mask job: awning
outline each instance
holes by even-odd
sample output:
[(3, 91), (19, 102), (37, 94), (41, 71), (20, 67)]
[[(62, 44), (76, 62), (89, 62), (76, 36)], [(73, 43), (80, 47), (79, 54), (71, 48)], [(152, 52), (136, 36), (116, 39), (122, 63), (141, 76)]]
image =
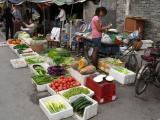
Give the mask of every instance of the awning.
[(40, 3), (51, 2), (53, 0), (25, 0), (27, 1), (36, 3)]
[(66, 5), (74, 4), (80, 2), (85, 2), (87, 0), (50, 0), (52, 1), (48, 3), (54, 3), (60, 6), (63, 5), (68, 4)]
[(19, 5), (26, 1), (27, 0), (9, 0), (9, 2), (11, 2), (13, 4)]

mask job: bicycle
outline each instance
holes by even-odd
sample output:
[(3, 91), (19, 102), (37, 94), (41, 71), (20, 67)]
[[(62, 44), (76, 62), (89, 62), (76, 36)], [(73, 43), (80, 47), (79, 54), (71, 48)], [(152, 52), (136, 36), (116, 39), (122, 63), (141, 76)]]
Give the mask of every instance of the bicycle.
[(143, 55), (141, 56), (142, 60), (146, 61), (147, 63), (141, 67), (137, 73), (136, 78), (135, 88), (135, 92), (138, 96), (139, 95), (146, 91), (147, 88), (149, 84), (153, 83), (156, 87), (160, 88), (160, 63), (159, 65), (160, 61), (160, 48), (150, 48), (149, 51), (151, 52), (146, 55)]
[[(106, 57), (106, 56), (114, 58), (119, 59), (124, 62), (125, 62), (125, 66), (126, 68), (135, 72), (139, 69), (138, 62), (136, 55), (136, 52), (134, 48), (132, 47), (135, 40), (133, 40), (129, 42), (128, 45), (127, 49), (124, 51), (122, 52), (124, 53), (120, 52), (120, 50), (119, 45), (113, 44), (103, 44), (102, 42), (102, 45), (100, 49), (99, 56), (100, 57)], [(93, 53), (92, 41), (90, 40), (85, 40), (85, 49), (84, 51), (86, 59), (89, 60), (91, 59), (92, 51)], [(104, 50), (105, 49), (107, 50)]]

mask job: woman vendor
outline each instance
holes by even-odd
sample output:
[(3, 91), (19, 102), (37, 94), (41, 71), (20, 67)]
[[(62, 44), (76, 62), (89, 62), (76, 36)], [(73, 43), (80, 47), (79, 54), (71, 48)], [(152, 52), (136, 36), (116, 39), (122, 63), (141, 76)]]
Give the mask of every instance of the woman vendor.
[(106, 8), (102, 7), (100, 7), (96, 9), (94, 17), (93, 17), (91, 22), (92, 34), (92, 44), (93, 48), (92, 59), (93, 66), (94, 64), (97, 68), (98, 58), (98, 53), (101, 46), (101, 42), (102, 34), (103, 31), (112, 27), (112, 24), (111, 24), (107, 26), (102, 26), (102, 22), (101, 19), (105, 16), (107, 15), (107, 11)]

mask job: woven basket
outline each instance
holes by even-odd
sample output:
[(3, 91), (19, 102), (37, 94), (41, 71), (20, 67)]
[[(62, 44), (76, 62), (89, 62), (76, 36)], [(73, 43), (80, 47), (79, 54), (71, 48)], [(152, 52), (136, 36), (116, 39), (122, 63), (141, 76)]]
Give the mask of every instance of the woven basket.
[(34, 51), (38, 53), (40, 53), (44, 50), (44, 46), (47, 41), (45, 40), (40, 40), (36, 41), (34, 39), (31, 43), (31, 47), (33, 50)]

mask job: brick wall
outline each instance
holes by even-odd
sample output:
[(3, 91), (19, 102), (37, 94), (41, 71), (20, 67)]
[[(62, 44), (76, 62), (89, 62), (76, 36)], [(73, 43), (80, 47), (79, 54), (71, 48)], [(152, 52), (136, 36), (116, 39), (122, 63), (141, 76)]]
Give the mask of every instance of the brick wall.
[[(144, 38), (146, 39), (150, 39), (156, 41), (160, 40), (160, 0), (131, 0), (130, 11), (130, 15), (137, 16), (139, 16), (147, 18), (146, 24), (145, 25)], [(122, 31), (123, 31), (124, 22), (125, 14), (125, 1), (127, 0), (117, 0), (117, 20), (116, 18), (117, 24), (117, 28)]]

